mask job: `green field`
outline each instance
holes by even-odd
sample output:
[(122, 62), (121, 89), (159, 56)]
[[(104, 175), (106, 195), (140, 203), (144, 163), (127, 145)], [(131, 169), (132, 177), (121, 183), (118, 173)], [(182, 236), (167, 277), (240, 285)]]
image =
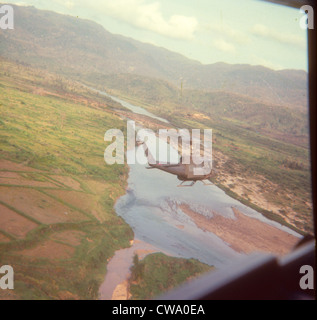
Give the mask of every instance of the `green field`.
[(196, 277), (214, 269), (214, 267), (209, 266), (194, 259), (186, 259), (169, 257), (162, 253), (156, 253), (146, 256), (143, 260), (139, 261), (137, 254), (134, 258), (134, 264), (131, 268), (131, 275), (129, 281), (129, 289), (133, 299), (143, 300), (155, 297), (184, 283), (192, 278)]
[(126, 179), (128, 171), (126, 166), (107, 166), (102, 157), (106, 146), (103, 137), (106, 130), (114, 127), (123, 128), (124, 123), (108, 109), (109, 105), (100, 102), (85, 94), (85, 89), (73, 83), (72, 90), (66, 86), (71, 84), (51, 75), (1, 60), (0, 81), (0, 129), (1, 133), (0, 154), (0, 204), (1, 208), (0, 245), (0, 265), (8, 264), (13, 266), (15, 273), (15, 291), (6, 298), (37, 299), (97, 299), (98, 290), (106, 271), (106, 262), (118, 249), (128, 247), (133, 235), (131, 228), (114, 213), (113, 205), (117, 198), (125, 192)]

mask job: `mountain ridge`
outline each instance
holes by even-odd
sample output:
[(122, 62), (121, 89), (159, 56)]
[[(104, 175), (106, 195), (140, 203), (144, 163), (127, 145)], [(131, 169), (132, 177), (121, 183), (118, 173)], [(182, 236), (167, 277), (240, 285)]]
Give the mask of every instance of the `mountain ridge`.
[(244, 64), (230, 64), (222, 62), (211, 64), (203, 64), (198, 61), (190, 59), (178, 53), (121, 35), (112, 34), (99, 24), (90, 20), (82, 19), (45, 10), (39, 10), (32, 6), (13, 6), (15, 14), (15, 30), (0, 30), (0, 55), (15, 60), (72, 77), (75, 75), (84, 76), (88, 73), (113, 74), (127, 73), (156, 78), (168, 81), (177, 86), (189, 89), (197, 89), (205, 91), (219, 90), (247, 95), (267, 103), (280, 104), (294, 108), (307, 109), (307, 73), (302, 70), (274, 70), (261, 66), (256, 66)]

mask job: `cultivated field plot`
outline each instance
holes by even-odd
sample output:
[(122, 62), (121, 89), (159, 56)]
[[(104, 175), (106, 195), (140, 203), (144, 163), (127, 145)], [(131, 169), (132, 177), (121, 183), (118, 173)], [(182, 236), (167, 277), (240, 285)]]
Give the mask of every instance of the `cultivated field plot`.
[[(0, 61), (3, 67), (0, 72), (0, 250), (0, 265), (12, 265), (15, 273), (15, 286), (14, 295), (0, 289), (0, 299), (98, 299), (98, 289), (105, 275), (107, 260), (119, 249), (128, 247), (133, 236), (132, 230), (121, 218), (117, 217), (113, 209), (114, 202), (125, 190), (126, 167), (107, 168), (103, 158), (105, 146), (103, 139), (105, 131), (113, 126), (122, 126), (120, 119), (107, 109), (107, 105), (95, 101), (85, 93), (84, 89), (73, 84), (72, 95), (56, 86), (56, 78), (32, 69), (4, 61)], [(39, 90), (46, 82), (47, 90)]]

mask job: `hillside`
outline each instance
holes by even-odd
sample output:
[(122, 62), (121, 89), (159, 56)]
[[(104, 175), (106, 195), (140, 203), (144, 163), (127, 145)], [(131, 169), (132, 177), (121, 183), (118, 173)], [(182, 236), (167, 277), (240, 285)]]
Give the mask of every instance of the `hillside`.
[(308, 121), (307, 112), (293, 109), (289, 107), (279, 104), (273, 104), (262, 102), (257, 99), (241, 94), (225, 92), (221, 90), (209, 91), (194, 90), (185, 89), (181, 91), (179, 88), (166, 81), (143, 76), (125, 74), (113, 75), (103, 75), (92, 73), (85, 76), (85, 81), (107, 91), (111, 91), (116, 95), (124, 96), (135, 99), (153, 112), (164, 117), (174, 112), (179, 113), (180, 112), (191, 116), (196, 112), (203, 113), (205, 117), (218, 121), (230, 120), (235, 122), (239, 126), (260, 133), (302, 146), (307, 148), (308, 144)]
[(184, 88), (193, 89), (214, 90), (242, 94), (269, 103), (289, 106), (295, 109), (306, 110), (307, 98), (306, 92), (307, 84), (307, 74), (303, 71), (290, 70), (276, 71), (260, 66), (240, 65), (231, 65), (223, 63), (205, 65), (168, 50), (118, 35), (111, 34), (101, 26), (93, 22), (51, 12), (39, 10), (33, 7), (15, 7), (15, 30), (0, 31), (0, 55), (5, 57), (70, 76), (83, 78), (87, 73), (110, 74), (122, 73), (135, 75), (148, 76), (168, 81), (179, 87), (183, 84)]

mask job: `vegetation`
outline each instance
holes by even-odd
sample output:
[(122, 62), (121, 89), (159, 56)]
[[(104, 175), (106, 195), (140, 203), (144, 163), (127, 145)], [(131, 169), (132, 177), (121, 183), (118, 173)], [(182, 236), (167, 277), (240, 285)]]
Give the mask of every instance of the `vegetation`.
[[(133, 235), (131, 228), (119, 217), (115, 214), (113, 207), (117, 198), (125, 192), (127, 167), (123, 166), (107, 166), (104, 161), (103, 154), (106, 147), (103, 137), (106, 130), (115, 126), (122, 128), (124, 123), (108, 109), (110, 105), (101, 102), (100, 98), (90, 96), (87, 90), (81, 86), (56, 76), (6, 61), (2, 59), (0, 74), (0, 129), (1, 133), (0, 156), (0, 265), (8, 264), (14, 267), (15, 275), (15, 289), (13, 295), (6, 298), (35, 299), (97, 299), (98, 290), (106, 272), (106, 262), (118, 249), (128, 247)], [(5, 217), (10, 213), (10, 219)]]
[(185, 259), (166, 256), (164, 253), (155, 253), (147, 256), (144, 259), (140, 261), (137, 255), (134, 258), (134, 264), (131, 268), (131, 275), (129, 280), (130, 292), (132, 295), (132, 299), (139, 299), (141, 300), (153, 298), (168, 290), (178, 286), (184, 282), (214, 269), (214, 268), (198, 261), (194, 259)]
[[(0, 102), (1, 134), (0, 157), (0, 265), (10, 264), (15, 270), (15, 293), (0, 292), (0, 298), (25, 299), (98, 299), (98, 291), (106, 272), (106, 264), (116, 250), (130, 246), (129, 242), (133, 237), (133, 231), (122, 219), (115, 214), (113, 207), (117, 198), (125, 192), (127, 173), (127, 166), (107, 166), (104, 161), (103, 154), (106, 147), (103, 137), (106, 130), (115, 127), (125, 130), (123, 122), (111, 111), (119, 106), (108, 100), (104, 103), (98, 94), (94, 95), (83, 86), (56, 75), (1, 59), (0, 82), (1, 97)], [(211, 268), (195, 260), (178, 259), (156, 254), (140, 262), (135, 255), (131, 287), (134, 299), (149, 298)], [(148, 282), (148, 273), (153, 274)]]

